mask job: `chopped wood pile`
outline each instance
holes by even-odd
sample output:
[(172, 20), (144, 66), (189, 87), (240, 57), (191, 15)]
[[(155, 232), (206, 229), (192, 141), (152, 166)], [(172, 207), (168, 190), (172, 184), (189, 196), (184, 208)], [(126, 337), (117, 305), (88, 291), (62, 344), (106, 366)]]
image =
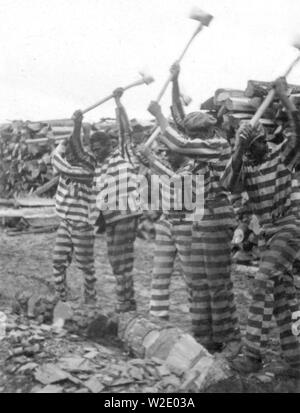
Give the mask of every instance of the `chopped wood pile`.
[[(14, 121), (0, 126), (0, 198), (8, 199), (21, 194), (35, 193), (35, 195), (40, 195), (51, 197), (55, 194), (57, 183), (57, 178), (53, 177), (53, 173), (50, 156), (56, 145), (61, 141), (67, 138), (71, 135), (73, 128), (73, 120), (53, 120), (37, 122), (24, 121)], [(105, 118), (94, 124), (83, 123), (84, 135), (87, 136), (96, 131), (103, 131), (109, 134), (116, 142), (118, 137), (118, 130), (115, 119)], [(133, 119), (131, 122), (134, 140), (140, 142), (149, 135), (152, 128), (152, 122), (143, 122)]]
[[(227, 89), (219, 89), (214, 93), (216, 94), (201, 105), (201, 109), (204, 110), (212, 111), (217, 114), (218, 118), (223, 118), (228, 125), (234, 128), (238, 127), (241, 120), (246, 120), (251, 119), (272, 87), (272, 83), (252, 80), (249, 80), (245, 90)], [(280, 103), (276, 98), (273, 103), (266, 112), (261, 122), (267, 127), (275, 128), (280, 121), (285, 120), (285, 115)], [(300, 86), (289, 84), (288, 87), (288, 94), (295, 104), (298, 109), (300, 109)]]

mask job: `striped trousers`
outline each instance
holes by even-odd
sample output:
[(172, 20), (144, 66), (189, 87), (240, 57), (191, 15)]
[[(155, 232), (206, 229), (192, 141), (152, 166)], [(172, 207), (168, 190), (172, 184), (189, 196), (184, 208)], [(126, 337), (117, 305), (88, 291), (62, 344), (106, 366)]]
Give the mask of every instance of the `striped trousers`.
[(178, 255), (184, 275), (189, 258), (189, 246), (191, 239), (191, 229), (192, 223), (184, 220), (177, 223), (172, 223), (173, 221), (164, 216), (156, 223), (156, 234), (154, 258), (151, 290), (150, 309), (150, 315), (164, 319), (169, 319), (170, 289), (171, 278), (176, 255)]
[(107, 245), (109, 261), (116, 279), (117, 310), (121, 312), (125, 312), (132, 309), (136, 306), (134, 296), (134, 282), (132, 273), (134, 262), (134, 243), (136, 238), (138, 219), (137, 217), (130, 217), (110, 224), (106, 224)]
[(233, 284), (231, 280), (231, 243), (233, 232), (229, 225), (223, 225), (222, 221), (212, 217), (193, 224), (192, 231), (189, 264), (187, 274), (191, 288), (191, 308), (192, 328), (194, 334), (202, 345), (221, 344), (229, 342), (240, 338), (239, 326), (234, 297), (233, 288)]
[(94, 259), (94, 231), (93, 227), (87, 224), (66, 220), (62, 220), (57, 231), (56, 241), (53, 254), (53, 265), (54, 283), (57, 294), (62, 301), (66, 301), (68, 293), (67, 284), (66, 271), (72, 261), (73, 252), (74, 253), (77, 266), (84, 274), (84, 295), (86, 300), (94, 300), (96, 296), (95, 284), (96, 280), (95, 276)]
[(293, 278), (291, 274), (293, 263), (300, 248), (300, 222), (294, 218), (291, 222), (274, 228), (272, 237), (267, 240), (266, 247), (262, 252), (259, 271), (255, 279), (252, 294), (252, 302), (249, 310), (246, 337), (246, 355), (251, 358), (259, 360), (265, 351), (268, 344), (268, 338), (272, 317), (274, 314), (279, 331), (282, 355), (288, 363), (296, 367), (300, 367), (300, 345), (297, 338), (292, 335), (292, 313), (298, 311), (299, 307)]

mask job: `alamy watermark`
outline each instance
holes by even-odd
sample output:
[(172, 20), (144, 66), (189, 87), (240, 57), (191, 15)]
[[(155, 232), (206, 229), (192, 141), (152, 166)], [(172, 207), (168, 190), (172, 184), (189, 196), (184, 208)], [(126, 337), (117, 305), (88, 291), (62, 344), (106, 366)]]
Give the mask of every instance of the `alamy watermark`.
[(180, 211), (187, 213), (189, 220), (201, 220), (204, 213), (204, 177), (201, 175), (187, 175), (170, 177), (167, 175), (151, 175), (149, 179), (142, 175), (136, 175), (128, 173), (126, 171), (120, 171), (116, 176), (106, 175), (103, 183), (100, 182), (98, 188), (99, 192), (96, 201), (97, 208), (103, 211), (130, 211), (134, 212), (143, 211), (161, 211), (165, 213)]

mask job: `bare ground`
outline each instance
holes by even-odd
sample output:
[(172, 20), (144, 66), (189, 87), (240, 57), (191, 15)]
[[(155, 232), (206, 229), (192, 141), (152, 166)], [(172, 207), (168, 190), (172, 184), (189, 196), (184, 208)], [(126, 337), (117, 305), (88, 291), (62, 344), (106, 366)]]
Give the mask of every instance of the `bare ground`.
[[(0, 263), (0, 311), (7, 311), (14, 296), (17, 292), (27, 290), (33, 291), (43, 294), (49, 291), (52, 278), (52, 250), (55, 239), (55, 234), (20, 235), (15, 237), (8, 237), (4, 231), (0, 229)], [(210, 390), (214, 392), (300, 392), (300, 382), (297, 380), (271, 374), (272, 379), (265, 380), (256, 375), (252, 375), (248, 377), (236, 377), (230, 381)], [(138, 309), (140, 313), (146, 315), (148, 310), (149, 296), (151, 280), (152, 262), (154, 243), (138, 239), (136, 243), (136, 258), (134, 274), (137, 295)], [(106, 312), (114, 310), (115, 282), (107, 258), (105, 236), (97, 236), (95, 249), (96, 257), (97, 288), (100, 304)], [(177, 266), (174, 272), (171, 289), (171, 322), (185, 331), (190, 331), (190, 326), (186, 293), (183, 279)], [(233, 278), (241, 328), (243, 333), (246, 323), (248, 306), (250, 301), (249, 288), (255, 269), (239, 266), (234, 268)], [(23, 376), (12, 372), (0, 370), (0, 391), (28, 392), (34, 383), (26, 380)], [(272, 366), (280, 362), (278, 341), (275, 329), (273, 329), (270, 339), (270, 345), (268, 351), (266, 369), (272, 373)], [(72, 264), (68, 273), (68, 281), (74, 298), (81, 295), (83, 281), (82, 274), (77, 270), (76, 265)], [(54, 351), (63, 353), (74, 347), (74, 338), (65, 337)], [(0, 364), (4, 359), (6, 350), (4, 344), (0, 341)], [(113, 349), (114, 353), (112, 358), (118, 360), (124, 356), (120, 349)], [(81, 346), (88, 345), (87, 343), (77, 343), (75, 347)]]

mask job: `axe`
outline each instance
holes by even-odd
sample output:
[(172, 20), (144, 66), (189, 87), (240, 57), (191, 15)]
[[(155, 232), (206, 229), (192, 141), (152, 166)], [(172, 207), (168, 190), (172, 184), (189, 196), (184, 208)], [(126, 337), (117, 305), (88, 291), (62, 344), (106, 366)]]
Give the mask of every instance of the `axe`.
[[(193, 8), (189, 16), (192, 19), (196, 20), (200, 23), (185, 47), (177, 61), (179, 63), (181, 62), (186, 53), (193, 41), (196, 37), (202, 30), (205, 26), (209, 26), (210, 23), (213, 18), (213, 16), (195, 7), (196, 8)], [(158, 96), (157, 101), (159, 103), (166, 91), (168, 86), (172, 79), (172, 75), (170, 75), (167, 80)]]
[[(274, 89), (272, 89), (268, 94), (263, 102), (252, 119), (251, 118), (250, 125), (253, 127), (255, 127), (267, 109), (274, 99), (276, 93)], [(283, 75), (283, 77), (287, 77), (298, 63), (300, 60), (300, 53), (297, 57), (291, 64)], [(300, 51), (300, 36), (294, 41), (293, 46), (296, 48)]]
[[(147, 85), (152, 84), (150, 83), (154, 82), (154, 78), (153, 77), (142, 72), (140, 72), (141, 77), (142, 78), (132, 83), (125, 87), (124, 86), (124, 91), (140, 85), (146, 84)], [(85, 114), (90, 111), (101, 105), (114, 97), (114, 96), (115, 95), (111, 94), (110, 95), (106, 97), (94, 104), (87, 108), (81, 111), (83, 112), (81, 113)]]
[[(203, 11), (196, 7), (191, 10), (189, 17), (192, 19), (197, 20), (199, 24), (195, 31), (182, 52), (177, 62), (180, 63), (182, 60), (193, 41), (196, 37), (202, 30), (206, 26), (208, 27), (213, 18), (213, 16)], [(170, 74), (167, 80), (157, 98), (157, 102), (160, 102), (168, 87), (168, 86), (172, 79), (172, 75)], [(157, 130), (156, 129), (152, 135), (149, 138), (145, 145), (146, 147), (150, 147), (158, 135)]]

